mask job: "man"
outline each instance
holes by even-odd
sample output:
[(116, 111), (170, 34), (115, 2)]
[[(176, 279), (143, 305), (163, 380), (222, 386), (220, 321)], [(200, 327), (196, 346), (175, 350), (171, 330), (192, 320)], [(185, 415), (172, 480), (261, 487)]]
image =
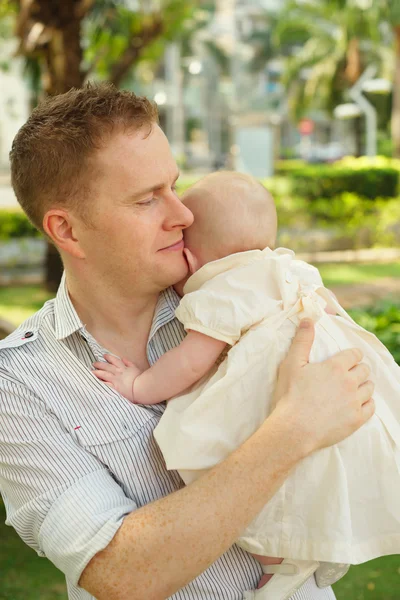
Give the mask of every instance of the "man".
[[(165, 406), (140, 406), (131, 404), (94, 377), (89, 369), (106, 351), (128, 358), (144, 369), (185, 335), (173, 314), (179, 300), (170, 286), (185, 276), (188, 269), (182, 252), (182, 230), (191, 224), (193, 216), (174, 193), (178, 172), (152, 103), (143, 98), (103, 85), (71, 91), (43, 103), (16, 136), (11, 154), (12, 178), (17, 198), (35, 225), (50, 237), (61, 253), (66, 273), (56, 297), (0, 345), (0, 487), (7, 506), (8, 521), (26, 543), (65, 572), (70, 598), (74, 600), (204, 599), (241, 600), (244, 590), (255, 588), (262, 571), (253, 559), (233, 544), (238, 535), (276, 491), (295, 464), (314, 450), (339, 441), (359, 427), (373, 414), (372, 386), (358, 350), (349, 350), (320, 365), (307, 364), (313, 337), (312, 323), (304, 322), (282, 367), (276, 391), (277, 408), (256, 433), (224, 462), (186, 489), (175, 472), (167, 472), (152, 434)], [(293, 598), (314, 600), (334, 598), (330, 589), (318, 590), (312, 578)]]

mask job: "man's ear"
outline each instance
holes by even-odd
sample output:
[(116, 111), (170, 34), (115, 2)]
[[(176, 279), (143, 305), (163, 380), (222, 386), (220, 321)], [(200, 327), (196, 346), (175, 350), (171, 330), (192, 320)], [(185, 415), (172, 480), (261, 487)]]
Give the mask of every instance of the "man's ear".
[(51, 239), (58, 249), (76, 258), (85, 258), (85, 255), (77, 238), (74, 225), (75, 219), (68, 211), (60, 209), (51, 209), (44, 215), (43, 222), (43, 227), (46, 233)]
[(199, 268), (199, 262), (195, 256), (189, 249), (185, 247), (183, 251), (187, 261), (189, 269), (190, 275), (194, 274)]

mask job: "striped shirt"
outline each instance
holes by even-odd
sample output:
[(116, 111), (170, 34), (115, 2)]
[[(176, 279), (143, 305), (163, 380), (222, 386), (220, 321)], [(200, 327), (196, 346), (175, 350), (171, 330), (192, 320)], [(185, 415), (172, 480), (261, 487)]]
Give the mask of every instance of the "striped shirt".
[[(145, 406), (134, 405), (92, 375), (90, 370), (95, 360), (101, 360), (105, 351), (89, 333), (81, 322), (68, 295), (64, 276), (55, 300), (51, 300), (0, 344), (0, 489), (7, 511), (7, 523), (15, 528), (20, 537), (41, 556), (47, 556), (66, 576), (70, 600), (89, 600), (94, 597), (78, 586), (80, 575), (93, 556), (108, 545), (126, 516), (137, 508), (171, 493), (183, 485), (177, 473), (166, 471), (162, 456), (152, 434), (164, 410), (164, 404)], [(244, 590), (255, 588), (261, 574), (260, 566), (252, 557), (234, 545), (209, 568), (171, 598), (178, 600), (216, 599), (225, 600), (241, 600)], [(179, 299), (172, 289), (167, 289), (159, 297), (147, 346), (148, 361), (151, 365), (165, 352), (180, 343), (184, 336), (183, 327), (174, 315)], [(293, 598), (297, 600), (333, 600), (334, 596), (330, 587), (319, 591), (312, 577)]]

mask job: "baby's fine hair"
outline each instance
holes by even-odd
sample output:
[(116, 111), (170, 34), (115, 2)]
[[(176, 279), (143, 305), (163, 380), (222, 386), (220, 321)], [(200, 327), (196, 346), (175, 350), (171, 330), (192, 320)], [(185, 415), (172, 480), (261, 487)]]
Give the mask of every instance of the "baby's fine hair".
[(238, 172), (222, 171), (205, 176), (184, 193), (182, 200), (194, 214), (196, 224), (187, 231), (188, 236), (202, 236), (202, 240), (213, 246), (220, 258), (226, 255), (249, 250), (262, 249), (268, 246), (273, 249), (275, 247), (277, 231), (277, 215), (274, 201), (269, 191), (255, 178)]

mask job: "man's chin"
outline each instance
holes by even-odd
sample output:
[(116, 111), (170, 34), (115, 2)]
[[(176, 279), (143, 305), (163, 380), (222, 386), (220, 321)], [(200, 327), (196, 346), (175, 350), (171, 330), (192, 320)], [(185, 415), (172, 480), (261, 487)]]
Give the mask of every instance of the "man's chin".
[(179, 285), (182, 281), (182, 287), (189, 277), (189, 272), (186, 261), (179, 268), (171, 269), (170, 273), (165, 273), (164, 285), (164, 289), (169, 287)]

